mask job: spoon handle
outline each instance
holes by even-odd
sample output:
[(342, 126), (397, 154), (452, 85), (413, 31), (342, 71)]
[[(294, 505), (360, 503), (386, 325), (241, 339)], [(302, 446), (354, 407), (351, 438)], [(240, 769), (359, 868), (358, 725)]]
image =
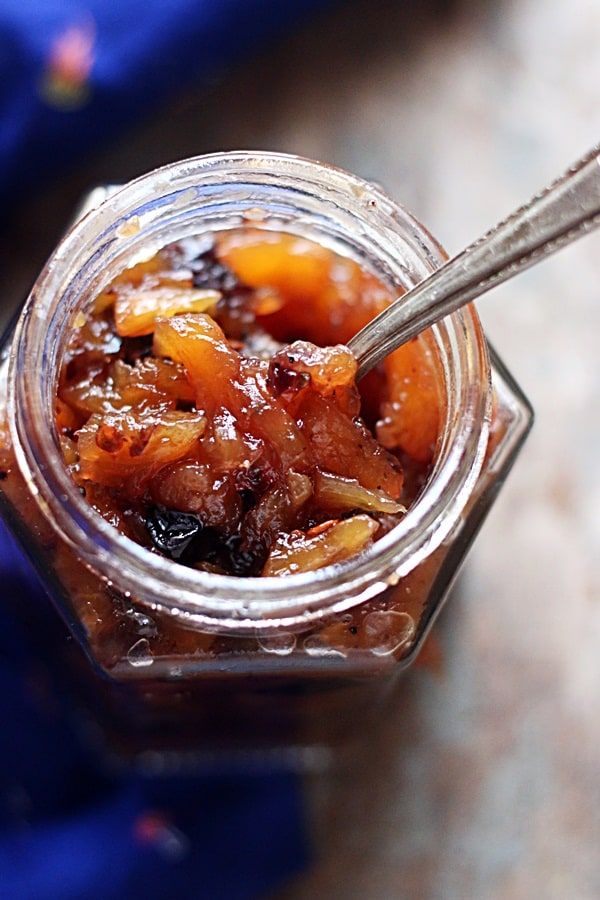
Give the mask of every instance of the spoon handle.
[(600, 145), (598, 145), (559, 178), (483, 236), (470, 245), (381, 313), (352, 338), (348, 345), (358, 360), (359, 379), (391, 352), (434, 323), (484, 293), (600, 225)]

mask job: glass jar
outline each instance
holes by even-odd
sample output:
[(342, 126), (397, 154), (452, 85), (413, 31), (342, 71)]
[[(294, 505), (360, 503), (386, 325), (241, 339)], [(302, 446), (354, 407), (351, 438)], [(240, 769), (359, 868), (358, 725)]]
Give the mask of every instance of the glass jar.
[(442, 423), (431, 474), (417, 500), (397, 526), (357, 558), (313, 572), (278, 578), (237, 578), (192, 570), (175, 564), (128, 540), (90, 508), (64, 467), (53, 425), (54, 398), (59, 360), (78, 312), (122, 270), (177, 239), (245, 224), (302, 235), (357, 261), (390, 288), (410, 289), (445, 260), (444, 252), (423, 226), (376, 187), (338, 169), (288, 155), (238, 152), (205, 156), (163, 167), (116, 191), (78, 222), (61, 242), (38, 279), (4, 351), (2, 396), (8, 398), (1, 432), (2, 508), (6, 519), (35, 564), (62, 615), (88, 657), (79, 661), (113, 738), (134, 751), (188, 749), (203, 753), (331, 746), (367, 729), (381, 714), (399, 675), (415, 658), (471, 542), (511, 466), (533, 419), (529, 404), (487, 344), (473, 306), (456, 313), (419, 338), (432, 350), (439, 376)]

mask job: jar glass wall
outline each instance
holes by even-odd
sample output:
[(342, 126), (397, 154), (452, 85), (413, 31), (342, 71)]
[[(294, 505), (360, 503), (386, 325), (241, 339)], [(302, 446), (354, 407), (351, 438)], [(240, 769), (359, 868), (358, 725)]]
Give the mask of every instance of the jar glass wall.
[(182, 237), (244, 225), (302, 235), (355, 260), (390, 288), (408, 289), (444, 261), (443, 251), (419, 223), (374, 187), (346, 173), (305, 160), (276, 154), (232, 153), (189, 160), (161, 169), (119, 190), (77, 224), (58, 247), (32, 291), (14, 334), (6, 342), (3, 375), (9, 400), (2, 427), (3, 508), (9, 522), (34, 559), (61, 612), (105, 684), (101, 692), (119, 731), (137, 735), (138, 747), (191, 745), (203, 749), (309, 746), (343, 740), (365, 717), (375, 720), (398, 674), (414, 659), (471, 542), (510, 467), (532, 421), (528, 403), (493, 353), (492, 362), (474, 308), (456, 314), (419, 339), (427, 343), (438, 368), (443, 420), (432, 471), (421, 494), (401, 522), (360, 557), (310, 573), (282, 578), (235, 578), (184, 569), (132, 543), (92, 511), (65, 470), (51, 422), (59, 361), (75, 315), (124, 268)]

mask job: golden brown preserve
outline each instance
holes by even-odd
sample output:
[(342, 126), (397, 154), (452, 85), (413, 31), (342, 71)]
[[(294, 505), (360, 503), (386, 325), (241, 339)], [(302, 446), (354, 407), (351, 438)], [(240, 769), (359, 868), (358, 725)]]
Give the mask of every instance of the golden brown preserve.
[(395, 298), (380, 282), (354, 262), (301, 237), (246, 228), (169, 245), (150, 260), (124, 271), (94, 302), (87, 315), (79, 313), (62, 364), (57, 395), (56, 423), (66, 464), (91, 505), (128, 537), (178, 562), (211, 572), (235, 575), (282, 575), (311, 570), (354, 556), (395, 525), (410, 505), (429, 471), (437, 437), (439, 417), (438, 381), (427, 344), (417, 339), (393, 353), (357, 387), (355, 359), (343, 344)]

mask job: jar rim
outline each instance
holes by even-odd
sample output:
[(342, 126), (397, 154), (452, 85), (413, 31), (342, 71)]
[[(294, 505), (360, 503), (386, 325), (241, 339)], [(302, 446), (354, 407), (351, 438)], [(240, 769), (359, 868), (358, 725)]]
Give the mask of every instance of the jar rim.
[[(10, 427), (18, 464), (29, 488), (54, 529), (96, 573), (132, 597), (143, 583), (144, 596), (140, 601), (178, 616), (185, 625), (228, 633), (268, 633), (285, 628), (300, 628), (323, 616), (348, 609), (376, 595), (399, 580), (433, 552), (456, 526), (479, 476), (488, 443), (491, 397), (491, 377), (485, 339), (475, 308), (469, 305), (431, 329), (447, 348), (455, 370), (444, 373), (457, 381), (447, 404), (444, 432), (447, 446), (425, 489), (398, 524), (357, 557), (310, 572), (280, 577), (239, 577), (197, 571), (177, 564), (128, 539), (91, 508), (64, 466), (47, 413), (53, 409), (53, 395), (42, 375), (52, 357), (47, 338), (69, 284), (69, 264), (86, 250), (121, 235), (127, 238), (143, 219), (165, 204), (192, 202), (190, 192), (221, 177), (223, 184), (240, 185), (260, 178), (274, 189), (300, 183), (353, 217), (365, 228), (388, 228), (386, 238), (392, 245), (410, 237), (423, 277), (446, 260), (441, 246), (413, 216), (374, 185), (338, 168), (289, 154), (254, 151), (237, 151), (194, 157), (156, 169), (118, 189), (76, 223), (60, 242), (32, 289), (16, 327), (10, 358), (8, 397)], [(408, 253), (407, 244), (397, 252)]]

